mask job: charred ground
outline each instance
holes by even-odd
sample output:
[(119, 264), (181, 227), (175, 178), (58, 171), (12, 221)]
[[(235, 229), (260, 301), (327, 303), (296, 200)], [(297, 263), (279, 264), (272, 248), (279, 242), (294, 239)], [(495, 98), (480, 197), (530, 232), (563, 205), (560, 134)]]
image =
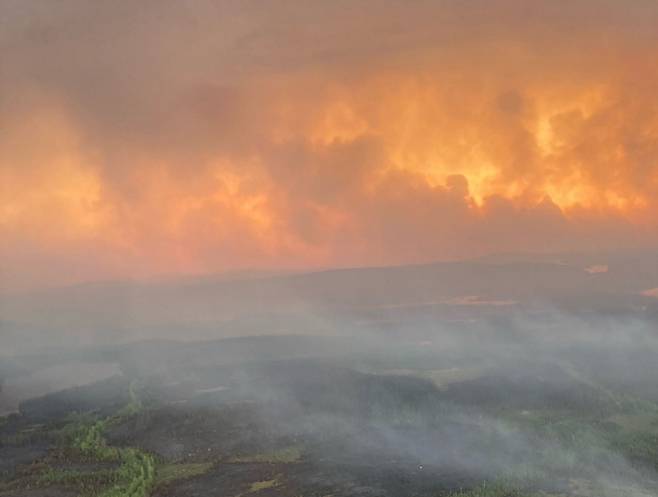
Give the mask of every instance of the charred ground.
[[(118, 363), (123, 374), (21, 403), (20, 412), (2, 419), (1, 496), (97, 495), (102, 496), (349, 496), (536, 495), (655, 495), (658, 460), (658, 399), (648, 387), (655, 380), (652, 368), (634, 379), (635, 390), (625, 382), (607, 381), (615, 375), (596, 374), (599, 360), (589, 356), (546, 349), (541, 357), (503, 360), (503, 356), (477, 358), (451, 350), (427, 352), (426, 347), (405, 343), (373, 348), (349, 339), (270, 337), (194, 343), (153, 342), (85, 352), (80, 360), (112, 360)], [(616, 362), (608, 360), (608, 368), (616, 368)]]

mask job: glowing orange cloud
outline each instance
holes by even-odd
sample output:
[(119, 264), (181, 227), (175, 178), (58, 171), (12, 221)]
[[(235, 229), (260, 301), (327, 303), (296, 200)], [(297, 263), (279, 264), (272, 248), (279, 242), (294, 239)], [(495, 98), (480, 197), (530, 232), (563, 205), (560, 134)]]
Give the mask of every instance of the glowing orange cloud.
[[(615, 26), (619, 14), (611, 3), (596, 27), (586, 25), (586, 10), (553, 14), (554, 26), (542, 26), (549, 3), (526, 12), (523, 3), (500, 0), (469, 12), (461, 3), (434, 13), (444, 20), (447, 39), (439, 39), (423, 14), (385, 8), (380, 17), (417, 22), (418, 34), (390, 36), (390, 49), (377, 53), (367, 37), (385, 28), (368, 25), (367, 8), (346, 19), (341, 10), (314, 5), (298, 15), (327, 17), (326, 36), (310, 40), (307, 46), (265, 27), (269, 21), (247, 8), (234, 14), (263, 38), (216, 28), (200, 12), (195, 25), (177, 25), (179, 13), (164, 12), (164, 25), (153, 26), (148, 15), (120, 38), (92, 21), (48, 43), (20, 36), (28, 29), (16, 21), (17, 56), (10, 58), (0, 86), (17, 97), (0, 105), (0, 259), (5, 289), (99, 278), (214, 271), (248, 267), (305, 267), (412, 262), (477, 255), (493, 251), (582, 250), (656, 244), (658, 207), (658, 72), (654, 67), (658, 42), (639, 28)], [(117, 41), (97, 53), (87, 48), (83, 42), (89, 34)], [(610, 46), (597, 45), (598, 32), (608, 33)], [(216, 53), (223, 53), (216, 71), (211, 64)], [(644, 17), (658, 16), (657, 8), (648, 7)], [(485, 10), (502, 24), (489, 23)], [(571, 26), (572, 18), (582, 19), (582, 26)]]

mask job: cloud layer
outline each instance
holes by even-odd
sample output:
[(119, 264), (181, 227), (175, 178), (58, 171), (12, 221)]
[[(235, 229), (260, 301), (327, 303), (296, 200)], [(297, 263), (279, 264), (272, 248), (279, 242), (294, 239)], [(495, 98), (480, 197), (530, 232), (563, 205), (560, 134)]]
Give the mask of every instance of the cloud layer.
[(50, 2), (9, 0), (0, 21), (0, 264), (4, 289), (93, 279), (262, 267), (281, 268), (412, 262), (477, 255), (497, 251), (587, 250), (654, 245), (658, 240), (658, 72), (655, 62), (658, 51), (658, 5), (639, 0), (629, 6), (612, 0), (526, 2), (519, 0), (436, 1), (236, 2)]

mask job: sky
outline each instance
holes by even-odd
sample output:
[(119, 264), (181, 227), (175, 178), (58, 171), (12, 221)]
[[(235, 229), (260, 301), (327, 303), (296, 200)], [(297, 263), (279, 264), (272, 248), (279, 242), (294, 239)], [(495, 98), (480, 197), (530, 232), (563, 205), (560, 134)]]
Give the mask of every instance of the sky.
[(1, 0), (0, 5), (0, 292), (88, 281), (259, 269), (276, 270), (415, 263), (471, 257), (500, 252), (593, 251), (658, 246), (658, 4), (653, 0), (430, 0), (225, 0), (171, 1)]

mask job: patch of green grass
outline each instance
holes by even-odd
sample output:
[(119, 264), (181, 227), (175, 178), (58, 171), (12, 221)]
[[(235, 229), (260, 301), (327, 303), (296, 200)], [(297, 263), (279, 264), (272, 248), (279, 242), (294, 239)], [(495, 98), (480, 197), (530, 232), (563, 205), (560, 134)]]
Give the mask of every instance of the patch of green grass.
[(202, 475), (208, 472), (212, 467), (214, 463), (190, 463), (186, 464), (169, 464), (158, 467), (156, 473), (155, 485), (163, 485), (178, 480), (190, 478)]
[(124, 418), (142, 410), (142, 405), (136, 392), (136, 385), (133, 381), (130, 388), (131, 402), (114, 416), (102, 419), (97, 419), (89, 415), (72, 415), (64, 427), (51, 431), (51, 435), (61, 444), (63, 454), (76, 460), (82, 459), (88, 462), (117, 462), (120, 467), (113, 469), (106, 468), (88, 471), (60, 468), (47, 468), (35, 478), (31, 478), (28, 484), (39, 486), (62, 485), (77, 488), (83, 497), (148, 497), (155, 483), (156, 462), (153, 456), (136, 448), (113, 447), (108, 444), (104, 433), (111, 424), (119, 422)]
[(117, 472), (117, 483), (108, 489), (100, 493), (100, 497), (145, 497), (149, 495), (155, 480), (155, 459), (150, 455), (133, 448), (126, 449), (121, 449), (121, 465)]
[(248, 493), (257, 492), (266, 489), (273, 488), (280, 485), (280, 477), (277, 476), (276, 478), (268, 480), (260, 481), (255, 482), (251, 484)]
[(72, 447), (78, 450), (88, 459), (96, 461), (116, 461), (120, 459), (121, 455), (120, 450), (114, 447), (108, 446), (104, 437), (104, 433), (108, 424), (108, 420), (101, 420), (89, 425), (82, 425), (74, 437), (72, 443)]
[(36, 484), (39, 486), (63, 485), (69, 487), (74, 487), (83, 494), (94, 494), (95, 490), (117, 482), (117, 472), (112, 469), (103, 469), (91, 471), (85, 471), (60, 468), (57, 469), (49, 468), (36, 478)]
[(611, 441), (612, 448), (617, 450), (623, 454), (631, 461), (652, 466), (658, 470), (658, 435), (653, 433), (641, 432), (622, 432), (613, 437)]
[(297, 446), (291, 446), (275, 451), (243, 456), (234, 456), (229, 458), (226, 462), (233, 463), (291, 463), (300, 462), (302, 454), (301, 449)]

